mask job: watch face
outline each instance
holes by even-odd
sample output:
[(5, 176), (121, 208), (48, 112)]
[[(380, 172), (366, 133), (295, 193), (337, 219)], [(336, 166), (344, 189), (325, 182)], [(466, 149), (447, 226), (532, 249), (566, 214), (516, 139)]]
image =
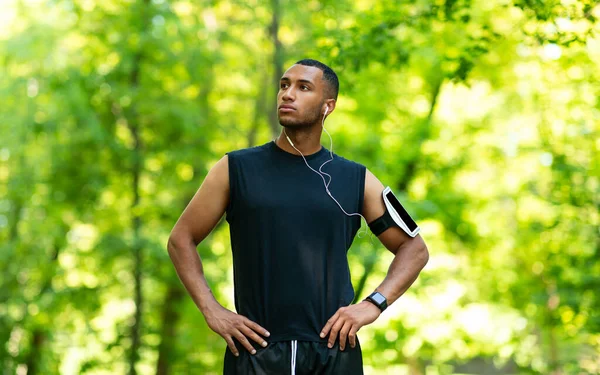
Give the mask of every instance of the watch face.
[(371, 296), (371, 297), (376, 303), (381, 305), (381, 304), (385, 302), (385, 297), (379, 293), (376, 293)]

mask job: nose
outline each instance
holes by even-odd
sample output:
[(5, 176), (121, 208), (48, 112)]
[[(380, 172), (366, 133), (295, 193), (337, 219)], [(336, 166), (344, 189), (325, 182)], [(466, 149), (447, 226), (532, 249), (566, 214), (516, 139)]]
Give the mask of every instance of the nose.
[(292, 87), (293, 86), (290, 86), (286, 89), (282, 89), (282, 96), (281, 96), (283, 101), (294, 101), (295, 97)]

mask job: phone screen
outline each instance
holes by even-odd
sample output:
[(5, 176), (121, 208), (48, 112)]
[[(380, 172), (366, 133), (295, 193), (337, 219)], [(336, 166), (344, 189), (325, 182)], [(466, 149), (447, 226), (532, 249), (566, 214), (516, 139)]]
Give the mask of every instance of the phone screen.
[(387, 200), (391, 203), (395, 210), (397, 211), (401, 218), (408, 227), (409, 231), (412, 232), (417, 229), (417, 225), (404, 208), (397, 199), (394, 194), (390, 190), (386, 195)]

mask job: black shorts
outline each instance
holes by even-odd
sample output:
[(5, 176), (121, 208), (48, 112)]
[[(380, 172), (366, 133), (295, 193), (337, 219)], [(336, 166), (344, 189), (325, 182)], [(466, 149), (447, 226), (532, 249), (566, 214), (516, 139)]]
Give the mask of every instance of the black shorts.
[(357, 338), (357, 345), (352, 349), (348, 343), (342, 352), (337, 342), (332, 349), (327, 347), (327, 343), (304, 341), (287, 341), (271, 343), (265, 348), (255, 345), (257, 352), (253, 355), (238, 344), (239, 357), (235, 357), (227, 347), (224, 362), (224, 375), (284, 375), (288, 374), (303, 375), (333, 375), (337, 374), (344, 375), (363, 375), (362, 352)]

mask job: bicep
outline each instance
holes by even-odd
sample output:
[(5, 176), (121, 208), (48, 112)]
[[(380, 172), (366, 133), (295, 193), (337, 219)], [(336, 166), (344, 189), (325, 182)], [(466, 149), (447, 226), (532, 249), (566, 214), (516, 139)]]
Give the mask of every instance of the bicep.
[[(363, 207), (363, 214), (367, 222), (370, 223), (382, 216), (385, 212), (386, 208), (382, 197), (382, 193), (385, 188), (376, 176), (367, 169), (365, 177), (365, 193)], [(410, 240), (421, 240), (420, 235), (417, 235), (414, 239), (407, 235), (403, 230), (396, 226), (392, 226), (380, 234), (378, 238), (385, 247), (394, 254), (403, 243)]]
[(229, 178), (228, 157), (224, 155), (209, 172), (199, 188), (183, 212), (172, 231), (172, 236), (190, 240), (196, 245), (204, 239), (216, 225), (225, 212), (229, 201)]

